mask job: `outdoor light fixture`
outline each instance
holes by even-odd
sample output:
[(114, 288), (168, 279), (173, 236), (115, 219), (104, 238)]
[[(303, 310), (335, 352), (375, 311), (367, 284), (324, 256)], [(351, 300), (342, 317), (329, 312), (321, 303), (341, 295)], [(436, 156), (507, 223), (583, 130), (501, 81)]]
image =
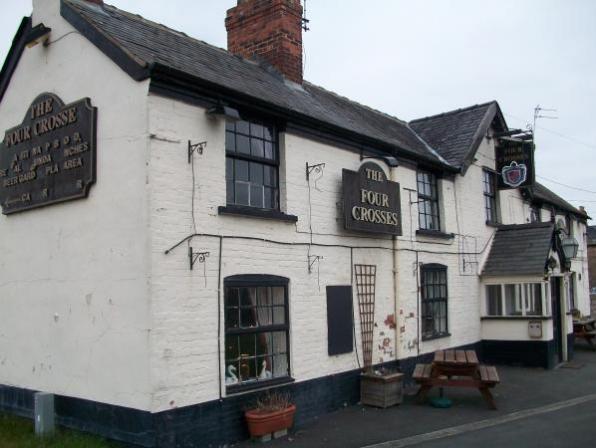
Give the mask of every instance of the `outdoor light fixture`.
[(560, 247), (563, 253), (565, 260), (565, 267), (570, 270), (571, 264), (571, 260), (577, 256), (579, 245), (578, 241), (572, 236), (567, 233), (564, 224), (560, 221), (557, 225), (558, 229), (557, 229)]
[(47, 27), (42, 23), (32, 28), (27, 37), (27, 47), (31, 48), (43, 41), (45, 45), (45, 43), (49, 39), (49, 35), (51, 31), (51, 28)]
[(398, 161), (395, 157), (391, 156), (363, 156), (361, 153), (360, 159), (361, 161), (367, 159), (372, 159), (381, 160), (385, 162), (389, 167), (394, 168), (399, 166), (399, 162)]
[(223, 117), (231, 121), (237, 121), (241, 120), (239, 112), (235, 109), (225, 105), (221, 102), (219, 102), (214, 106), (207, 110), (207, 115), (215, 117)]

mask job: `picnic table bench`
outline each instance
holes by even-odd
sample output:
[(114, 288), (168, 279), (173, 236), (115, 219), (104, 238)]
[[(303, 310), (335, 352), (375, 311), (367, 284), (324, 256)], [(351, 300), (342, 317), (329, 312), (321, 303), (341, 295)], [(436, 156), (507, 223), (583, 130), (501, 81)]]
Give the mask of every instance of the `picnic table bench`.
[(424, 400), (429, 391), (434, 387), (462, 387), (477, 388), (491, 409), (496, 409), (496, 404), (490, 390), (496, 386), (500, 381), (496, 368), (492, 366), (480, 365), (476, 353), (472, 350), (447, 350), (435, 352), (433, 364), (417, 364), (413, 374), (413, 379), (421, 385), (417, 395), (420, 401)]
[(590, 346), (592, 350), (596, 351), (596, 345), (594, 344), (594, 340), (596, 337), (596, 319), (590, 318), (585, 318), (581, 319), (574, 319), (573, 324), (573, 329), (574, 337), (580, 339), (584, 339)]

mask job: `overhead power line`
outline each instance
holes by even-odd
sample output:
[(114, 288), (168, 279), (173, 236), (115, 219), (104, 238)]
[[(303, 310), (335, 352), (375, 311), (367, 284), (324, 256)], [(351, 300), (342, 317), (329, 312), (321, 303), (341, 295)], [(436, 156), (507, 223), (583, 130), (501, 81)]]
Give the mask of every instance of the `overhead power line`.
[[(574, 137), (566, 135), (557, 131), (541, 126), (536, 125), (537, 128), (547, 132), (558, 136), (559, 137), (584, 146), (594, 149), (596, 149), (596, 145), (588, 143)], [(526, 124), (526, 126), (532, 127), (526, 120), (520, 117), (506, 113), (505, 116), (512, 118), (518, 121)]]
[(596, 191), (589, 190), (578, 187), (572, 186), (552, 179), (537, 175), (535, 176), (539, 178), (546, 181), (551, 182), (555, 184), (579, 191), (585, 192), (587, 193), (596, 194)]

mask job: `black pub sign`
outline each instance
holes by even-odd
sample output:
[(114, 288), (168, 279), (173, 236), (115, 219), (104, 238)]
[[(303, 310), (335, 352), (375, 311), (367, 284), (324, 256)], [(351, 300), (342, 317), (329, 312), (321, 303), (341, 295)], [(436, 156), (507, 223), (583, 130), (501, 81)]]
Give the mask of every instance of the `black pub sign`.
[(6, 131), (3, 140), (0, 144), (0, 204), (5, 215), (73, 199), (86, 197), (96, 178), (96, 108), (92, 107), (90, 99), (86, 98), (67, 105), (55, 94), (45, 93), (38, 96), (29, 107), (22, 124)]
[(508, 189), (531, 186), (535, 182), (534, 157), (534, 144), (530, 141), (523, 141), (512, 139), (501, 139), (496, 149), (496, 168), (499, 175), (499, 189)]
[(396, 235), (402, 235), (401, 207), (400, 198), (400, 184), (389, 180), (382, 168), (372, 162), (363, 163), (358, 172), (343, 169), (343, 178), (344, 212), (345, 228), (349, 230)]

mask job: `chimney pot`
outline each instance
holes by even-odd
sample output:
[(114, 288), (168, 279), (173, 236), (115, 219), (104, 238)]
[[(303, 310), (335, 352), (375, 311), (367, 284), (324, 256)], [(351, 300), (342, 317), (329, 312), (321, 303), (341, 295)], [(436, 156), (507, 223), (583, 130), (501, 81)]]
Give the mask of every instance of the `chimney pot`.
[(273, 66), (287, 78), (297, 83), (301, 84), (303, 80), (302, 41), (302, 8), (300, 0), (237, 0), (237, 6), (227, 11), (227, 16), (225, 21), (228, 34), (228, 51), (245, 58), (259, 57)]

